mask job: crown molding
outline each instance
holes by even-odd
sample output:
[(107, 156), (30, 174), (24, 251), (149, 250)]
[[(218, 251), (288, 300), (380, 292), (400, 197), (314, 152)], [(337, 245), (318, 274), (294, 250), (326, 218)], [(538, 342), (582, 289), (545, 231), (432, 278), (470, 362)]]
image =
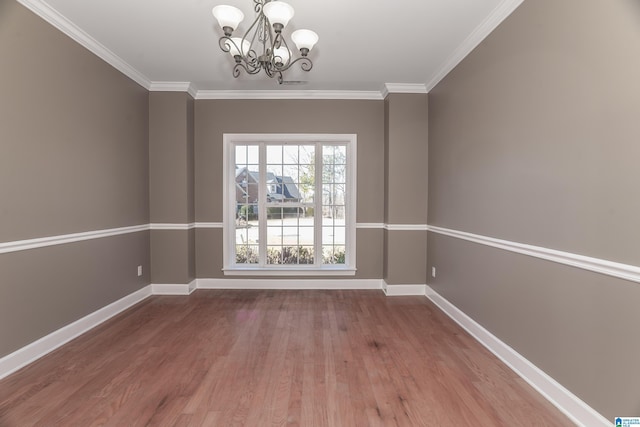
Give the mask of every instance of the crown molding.
[(525, 0), (503, 0), (492, 12), (462, 43), (436, 72), (431, 78), (426, 85), (426, 90), (429, 92), (470, 53), (503, 21)]
[(143, 74), (96, 40), (45, 2), (41, 0), (16, 0), (21, 4), (128, 77), (149, 91), (174, 91), (187, 92), (195, 99), (313, 99), (336, 100), (383, 100), (390, 93), (427, 93), (432, 89), (476, 47), (505, 19), (525, 0), (503, 0), (493, 11), (463, 42), (445, 62), (426, 84), (386, 83), (380, 91), (332, 90), (261, 90), (198, 90), (191, 82), (172, 82), (152, 81)]
[(425, 84), (401, 83), (385, 83), (381, 90), (381, 94), (384, 99), (391, 93), (399, 93), (422, 94), (427, 94), (428, 92)]
[(260, 99), (275, 100), (279, 99), (298, 100), (304, 99), (329, 100), (382, 100), (383, 98), (379, 91), (320, 90), (257, 90), (253, 91), (245, 90), (198, 90), (197, 94), (195, 98), (199, 100), (234, 99), (241, 99), (245, 100), (254, 99)]
[(190, 95), (195, 99), (197, 95), (198, 91), (193, 83), (189, 82), (173, 82), (155, 81), (150, 83), (149, 90), (151, 92), (186, 92)]
[(106, 62), (143, 87), (148, 90), (150, 88), (151, 82), (148, 78), (81, 29), (53, 8), (46, 3), (40, 0), (19, 0), (17, 1), (43, 19)]

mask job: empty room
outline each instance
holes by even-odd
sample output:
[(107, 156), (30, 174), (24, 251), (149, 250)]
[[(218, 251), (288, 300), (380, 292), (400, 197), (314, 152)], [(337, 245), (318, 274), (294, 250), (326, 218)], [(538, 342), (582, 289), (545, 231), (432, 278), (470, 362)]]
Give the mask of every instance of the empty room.
[(640, 3), (636, 0), (399, 0), (391, 3), (363, 1), (241, 0), (154, 1), (0, 0), (0, 427), (47, 426), (445, 426), (622, 426), (640, 424), (640, 226)]

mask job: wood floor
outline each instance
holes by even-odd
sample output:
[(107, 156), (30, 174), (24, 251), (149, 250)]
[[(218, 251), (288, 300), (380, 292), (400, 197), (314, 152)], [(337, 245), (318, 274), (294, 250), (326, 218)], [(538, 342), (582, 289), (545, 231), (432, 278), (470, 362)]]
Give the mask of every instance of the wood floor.
[(0, 427), (45, 426), (350, 426), (568, 426), (570, 421), (423, 297), (386, 297), (381, 291), (218, 291), (198, 290), (190, 296), (154, 296), (0, 382)]

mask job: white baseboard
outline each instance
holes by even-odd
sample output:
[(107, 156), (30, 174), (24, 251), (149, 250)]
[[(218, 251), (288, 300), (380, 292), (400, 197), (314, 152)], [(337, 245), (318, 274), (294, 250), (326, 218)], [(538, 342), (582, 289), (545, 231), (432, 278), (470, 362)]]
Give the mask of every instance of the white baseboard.
[(143, 300), (152, 294), (152, 287), (149, 285), (106, 306), (68, 325), (61, 328), (14, 352), (0, 359), (0, 379), (5, 377), (49, 353), (75, 338)]
[(430, 287), (426, 285), (426, 296), (446, 314), (495, 355), (574, 422), (578, 425), (591, 427), (600, 426), (610, 426), (612, 422), (604, 417), (552, 378), (498, 338), (464, 313), (440, 295)]
[(187, 284), (154, 284), (150, 285), (152, 290), (152, 295), (189, 295), (196, 289), (197, 281), (195, 278), (191, 283)]
[(398, 285), (388, 284), (385, 282), (383, 282), (383, 290), (387, 296), (425, 296), (425, 291), (426, 285), (422, 284), (411, 285), (403, 284)]
[(197, 279), (197, 289), (263, 289), (286, 290), (301, 290), (305, 289), (326, 290), (365, 290), (376, 289), (378, 290), (382, 288), (382, 281), (378, 279), (293, 279), (289, 278), (285, 279)]

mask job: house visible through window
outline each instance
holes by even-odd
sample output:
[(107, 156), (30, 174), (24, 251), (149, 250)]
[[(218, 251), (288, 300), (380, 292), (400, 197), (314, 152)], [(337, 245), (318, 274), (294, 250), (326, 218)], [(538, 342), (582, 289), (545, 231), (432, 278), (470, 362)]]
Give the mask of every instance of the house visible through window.
[(225, 274), (270, 274), (284, 274), (291, 272), (298, 274), (355, 274), (355, 161), (356, 135), (250, 135), (226, 134), (225, 139), (225, 176), (226, 200), (224, 224), (225, 230)]

